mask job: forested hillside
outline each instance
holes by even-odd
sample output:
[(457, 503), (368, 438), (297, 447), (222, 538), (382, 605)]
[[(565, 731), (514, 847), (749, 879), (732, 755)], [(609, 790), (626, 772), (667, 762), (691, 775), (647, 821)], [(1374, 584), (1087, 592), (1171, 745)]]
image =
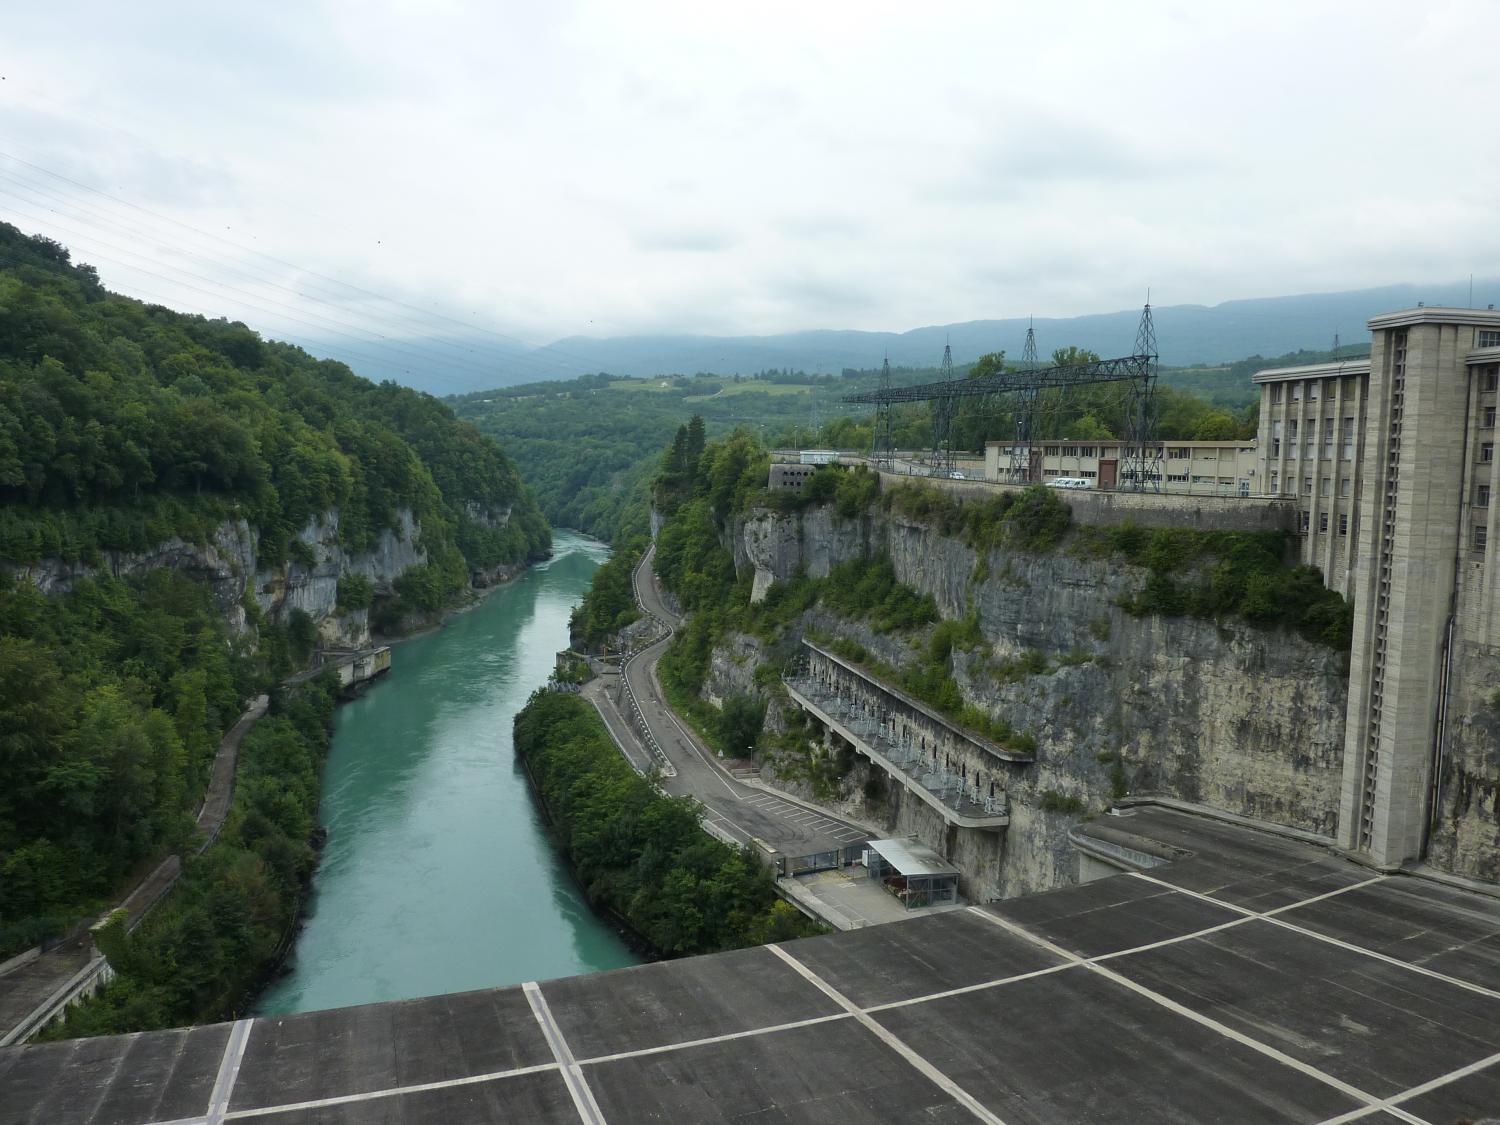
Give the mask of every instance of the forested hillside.
[[(72, 266), (65, 248), (0, 223), (0, 957), (88, 916), (144, 864), (183, 844), (214, 748), (247, 699), (304, 662), (315, 639), (314, 623), (298, 608), (267, 618), (246, 585), (243, 629), (232, 629), (206, 586), (179, 571), (134, 567), (132, 579), (117, 577), (127, 552), (139, 557), (173, 538), (206, 545), (226, 522), (244, 521), (260, 568), (316, 563), (302, 530), (314, 519), (336, 510), (337, 545), (352, 553), (366, 549), (399, 523), (415, 521), (424, 562), (397, 576), (392, 594), (428, 611), (468, 586), (471, 574), (537, 557), (549, 548), (548, 527), (506, 454), (432, 398), (392, 384), (376, 385), (290, 346), (263, 340), (242, 325), (181, 314), (108, 293), (88, 266)], [(69, 578), (44, 597), (28, 576), (63, 563)], [(339, 598), (368, 603), (372, 592), (354, 580)]]
[[(840, 403), (841, 396), (876, 387), (880, 374), (876, 369), (847, 369), (838, 377), (788, 369), (763, 371), (751, 376), (672, 375), (641, 380), (601, 374), (464, 395), (450, 400), (457, 413), (511, 450), (549, 520), (622, 545), (647, 531), (649, 483), (666, 435), (695, 415), (702, 417), (710, 438), (744, 426), (769, 447), (812, 446), (865, 450), (872, 440), (868, 409)], [(1335, 353), (1303, 351), (1270, 358), (1254, 356), (1223, 367), (1162, 368), (1159, 381), (1159, 434), (1165, 439), (1227, 440), (1253, 437), (1258, 419), (1258, 395), (1249, 377), (1261, 368), (1322, 361)], [(1043, 395), (1038, 437), (1087, 439), (1121, 435), (1126, 404), (1119, 385), (1087, 387), (1063, 397), (1054, 391)], [(955, 447), (979, 453), (985, 441), (1013, 433), (1013, 417), (1004, 399), (965, 402), (955, 423)], [(931, 440), (931, 417), (924, 403), (896, 409), (894, 438), (901, 448), (924, 448)], [(895, 385), (910, 385), (950, 377), (935, 367), (896, 367), (892, 372)], [(1091, 354), (1064, 347), (1053, 354), (1053, 362), (1068, 362)], [(985, 371), (1008, 362), (1003, 352), (980, 359)], [(1360, 349), (1343, 348), (1341, 357)]]

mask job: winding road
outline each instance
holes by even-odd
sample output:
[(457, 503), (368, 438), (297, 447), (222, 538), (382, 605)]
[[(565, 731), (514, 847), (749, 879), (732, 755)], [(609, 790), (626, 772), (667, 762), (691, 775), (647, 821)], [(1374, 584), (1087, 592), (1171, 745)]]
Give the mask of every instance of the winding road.
[[(872, 837), (863, 827), (752, 780), (741, 779), (723, 767), (714, 754), (667, 705), (656, 668), (671, 638), (669, 633), (628, 660), (623, 673), (648, 729), (677, 774), (661, 777), (660, 784), (669, 794), (694, 796), (705, 808), (705, 824), (724, 835), (742, 842), (755, 842), (781, 856), (797, 857), (832, 851)], [(652, 755), (627, 717), (631, 705), (623, 688), (599, 688), (589, 693), (615, 737), (635, 764), (644, 767), (653, 764)], [(666, 603), (652, 566), (654, 546), (643, 557), (633, 577), (636, 598), (644, 612), (675, 631), (683, 621)]]

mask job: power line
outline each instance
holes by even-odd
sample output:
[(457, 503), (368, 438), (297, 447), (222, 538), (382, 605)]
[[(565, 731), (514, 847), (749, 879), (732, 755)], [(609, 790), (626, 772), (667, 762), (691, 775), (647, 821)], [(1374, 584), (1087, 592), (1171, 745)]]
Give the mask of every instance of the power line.
[[(498, 373), (467, 362), (444, 357), (435, 360), (430, 356), (404, 348), (396, 344), (365, 340), (330, 326), (328, 322), (318, 323), (291, 314), (270, 309), (259, 303), (263, 300), (287, 308), (296, 307), (251, 294), (237, 287), (214, 281), (192, 272), (160, 263), (154, 263), (187, 277), (206, 282), (218, 289), (231, 291), (242, 295), (241, 300), (257, 311), (364, 344), (381, 348), (423, 365), (438, 363), (465, 366), (476, 374), (495, 379)], [(182, 286), (218, 300), (226, 299), (221, 294), (176, 277), (171, 277), (151, 269), (114, 258), (90, 246), (74, 242), (73, 245), (92, 258), (114, 264), (131, 271), (149, 276), (176, 286)], [(133, 257), (142, 257), (132, 251), (105, 243), (110, 248)], [(370, 330), (344, 325), (369, 335), (380, 336), (381, 341), (390, 339)], [(432, 374), (437, 381), (457, 382), (450, 377)], [(384, 364), (392, 361), (375, 358), (373, 362)], [(222, 309), (208, 315), (223, 316)], [(0, 194), (7, 194), (0, 188)]]
[[(479, 325), (469, 324), (447, 315), (415, 306), (409, 303), (304, 267), (160, 213), (59, 173), (4, 150), (0, 150), (0, 155), (45, 176), (114, 202), (135, 211), (202, 237), (339, 287), (410, 311), (421, 317), (458, 326), (469, 332), (475, 332), (518, 345), (529, 353), (544, 350), (555, 356), (592, 367), (597, 361), (545, 345), (541, 348), (534, 348), (519, 338)], [(542, 357), (534, 356), (534, 361), (546, 363)]]

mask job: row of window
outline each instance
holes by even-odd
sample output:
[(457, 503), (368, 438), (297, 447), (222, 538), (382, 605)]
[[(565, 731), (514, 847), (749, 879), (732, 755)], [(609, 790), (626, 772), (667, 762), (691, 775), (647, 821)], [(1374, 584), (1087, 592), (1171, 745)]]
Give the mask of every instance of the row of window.
[(1478, 330), (1476, 338), (1476, 347), (1481, 348), (1496, 347), (1500, 347), (1500, 330)]
[[(1340, 512), (1337, 518), (1338, 535), (1347, 537), (1349, 528), (1349, 513)], [(1300, 531), (1305, 534), (1310, 531), (1310, 513), (1305, 511), (1300, 513), (1299, 526)], [(1322, 511), (1319, 515), (1319, 533), (1326, 533), (1330, 526), (1330, 514)]]
[[(1321, 379), (1295, 380), (1284, 383), (1271, 383), (1270, 388), (1270, 401), (1273, 405), (1282, 403), (1285, 392), (1287, 402), (1300, 402), (1305, 397), (1308, 402), (1318, 401), (1321, 391), (1323, 399), (1333, 399), (1336, 395), (1338, 387), (1338, 377), (1329, 377)], [(1346, 397), (1353, 394), (1356, 379), (1345, 379), (1344, 390)]]
[[(1333, 477), (1320, 477), (1319, 482), (1319, 496), (1326, 498), (1332, 497)], [(1269, 470), (1269, 490), (1272, 495), (1283, 495), (1280, 486), (1280, 478), (1277, 470)], [(1340, 498), (1349, 498), (1352, 494), (1353, 479), (1347, 476), (1340, 479), (1338, 485)], [(1314, 478), (1306, 475), (1302, 480), (1302, 495), (1312, 496), (1314, 485)], [(1295, 478), (1289, 474), (1286, 479), (1289, 495), (1293, 491)]]

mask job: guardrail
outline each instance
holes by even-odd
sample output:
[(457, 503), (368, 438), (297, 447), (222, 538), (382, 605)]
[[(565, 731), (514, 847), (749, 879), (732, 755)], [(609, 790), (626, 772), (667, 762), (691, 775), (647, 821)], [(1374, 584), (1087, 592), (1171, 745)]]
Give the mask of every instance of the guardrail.
[(639, 565), (631, 574), (633, 597), (644, 615), (654, 623), (661, 631), (638, 649), (634, 649), (621, 661), (620, 672), (621, 680), (635, 724), (644, 741), (659, 765), (660, 771), (666, 777), (677, 777), (677, 771), (646, 722), (638, 700), (628, 679), (628, 668), (632, 661), (643, 652), (669, 639), (674, 633), (673, 627), (648, 609), (641, 598), (638, 581)]

